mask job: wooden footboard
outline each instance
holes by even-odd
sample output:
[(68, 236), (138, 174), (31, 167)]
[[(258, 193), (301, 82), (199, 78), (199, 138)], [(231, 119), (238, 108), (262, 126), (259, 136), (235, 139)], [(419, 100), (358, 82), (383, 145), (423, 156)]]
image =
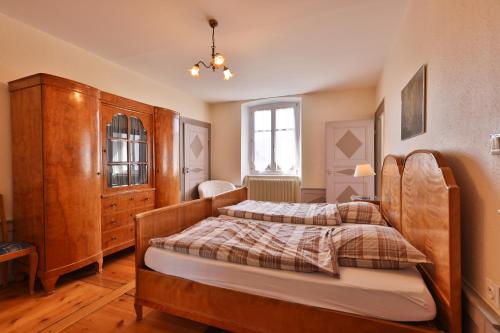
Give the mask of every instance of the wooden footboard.
[(157, 237), (165, 237), (179, 232), (212, 215), (212, 202), (211, 198), (206, 198), (187, 202), (171, 206), (161, 208), (139, 214), (135, 217), (136, 223), (135, 227), (136, 247), (136, 267), (144, 267), (144, 256), (146, 251), (149, 246), (149, 239)]
[(157, 209), (139, 214), (135, 217), (136, 223), (135, 229), (136, 245), (136, 267), (144, 267), (144, 255), (149, 245), (149, 239), (156, 237), (165, 237), (179, 232), (210, 216), (218, 216), (218, 208), (235, 204), (247, 199), (247, 189), (244, 187), (232, 191), (223, 193), (212, 198), (199, 199)]

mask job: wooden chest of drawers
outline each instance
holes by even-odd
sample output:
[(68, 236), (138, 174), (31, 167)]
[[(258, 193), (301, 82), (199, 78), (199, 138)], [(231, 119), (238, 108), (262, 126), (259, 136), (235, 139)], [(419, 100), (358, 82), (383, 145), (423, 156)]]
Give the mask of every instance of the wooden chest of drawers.
[(155, 189), (147, 189), (145, 190), (124, 192), (102, 197), (102, 216), (101, 221), (102, 243), (103, 255), (107, 255), (134, 245), (134, 219), (135, 215), (145, 211), (151, 210), (155, 208)]

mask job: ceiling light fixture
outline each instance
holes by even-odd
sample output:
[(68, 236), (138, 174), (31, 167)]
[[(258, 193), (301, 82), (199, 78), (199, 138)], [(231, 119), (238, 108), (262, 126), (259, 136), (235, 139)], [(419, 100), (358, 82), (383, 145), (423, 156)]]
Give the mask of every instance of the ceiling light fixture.
[(212, 44), (211, 48), (212, 52), (211, 55), (211, 59), (208, 66), (204, 61), (199, 61), (189, 70), (191, 75), (194, 77), (199, 77), (200, 75), (199, 70), (200, 72), (200, 64), (204, 66), (207, 69), (211, 69), (215, 72), (216, 68), (217, 69), (223, 68), (224, 79), (228, 80), (233, 77), (233, 74), (229, 68), (225, 65), (226, 59), (222, 53), (216, 53), (215, 40), (215, 28), (219, 23), (214, 19), (210, 19), (209, 24), (212, 29)]

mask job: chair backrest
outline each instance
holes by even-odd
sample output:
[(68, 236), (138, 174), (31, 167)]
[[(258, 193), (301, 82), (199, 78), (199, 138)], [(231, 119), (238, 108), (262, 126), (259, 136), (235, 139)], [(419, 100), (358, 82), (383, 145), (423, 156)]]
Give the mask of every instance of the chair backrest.
[(3, 195), (0, 194), (0, 224), (2, 235), (1, 241), (8, 241), (7, 227), (7, 223), (5, 210), (4, 205)]
[(198, 191), (201, 198), (212, 197), (216, 195), (236, 189), (236, 187), (231, 183), (227, 181), (219, 180), (211, 180), (203, 182), (198, 185)]

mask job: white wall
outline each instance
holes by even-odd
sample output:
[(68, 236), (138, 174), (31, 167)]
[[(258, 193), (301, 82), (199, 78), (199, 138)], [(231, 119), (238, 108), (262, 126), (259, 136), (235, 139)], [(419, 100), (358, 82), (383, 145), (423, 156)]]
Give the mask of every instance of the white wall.
[(12, 187), (10, 123), (10, 107), (7, 83), (12, 80), (40, 72), (48, 73), (81, 82), (112, 93), (143, 102), (176, 110), (182, 115), (204, 121), (210, 121), (208, 106), (202, 101), (176, 89), (164, 85), (106, 60), (73, 45), (0, 14), (0, 193), (5, 195), (7, 215), (11, 219), (12, 211)]
[[(302, 99), (302, 187), (317, 188), (325, 188), (326, 179), (325, 166), (325, 122), (330, 121), (353, 120), (373, 118), (375, 108), (375, 88), (360, 88), (355, 89), (314, 93), (299, 95)], [(210, 105), (212, 124), (212, 178), (228, 180), (239, 185), (241, 177), (241, 104), (249, 101), (239, 102), (218, 103)]]
[[(451, 166), (461, 188), (462, 210), (462, 239), (463, 275), (484, 299), (492, 305), (486, 297), (486, 277), (490, 278), (500, 286), (500, 216), (497, 212), (500, 207), (500, 156), (489, 155), (489, 133), (500, 133), (500, 0), (412, 0), (396, 40), (388, 56), (378, 88), (377, 101), (385, 99), (385, 153), (404, 154), (420, 148), (441, 150)], [(427, 91), (427, 133), (405, 141), (400, 141), (401, 101), (400, 94), (403, 87), (422, 64), (428, 64)]]

